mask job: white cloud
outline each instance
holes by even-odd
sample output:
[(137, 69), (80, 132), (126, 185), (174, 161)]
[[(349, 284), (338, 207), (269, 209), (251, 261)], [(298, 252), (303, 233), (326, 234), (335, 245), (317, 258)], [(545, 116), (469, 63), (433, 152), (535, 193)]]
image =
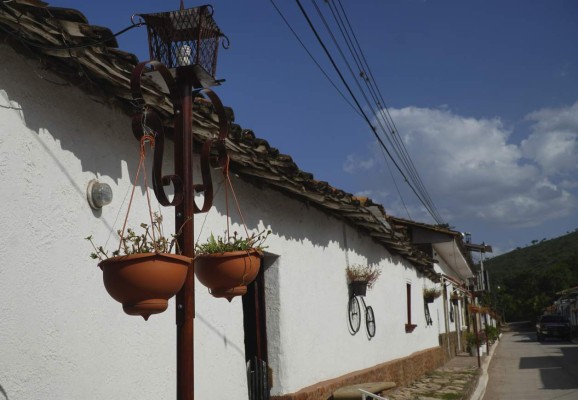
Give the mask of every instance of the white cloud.
[(375, 192), (371, 190), (363, 190), (365, 191), (360, 191), (355, 193), (355, 196), (360, 197), (371, 197), (375, 195)]
[[(489, 223), (515, 227), (537, 226), (546, 221), (570, 215), (578, 206), (575, 182), (578, 178), (578, 103), (569, 108), (557, 110), (544, 109), (528, 114), (528, 120), (534, 122), (530, 136), (519, 145), (510, 142), (511, 130), (504, 125), (499, 118), (477, 119), (457, 115), (447, 108), (435, 109), (411, 107), (389, 110), (408, 151), (432, 198), (445, 219), (451, 223), (473, 217)], [(382, 200), (391, 214), (402, 216), (406, 215), (403, 205), (391, 196)], [(358, 160), (370, 159), (381, 167), (384, 162), (370, 152), (370, 157), (350, 156), (346, 165), (362, 165)], [(428, 221), (423, 216), (424, 208), (412, 206), (410, 212), (413, 218)], [(371, 167), (376, 174), (379, 168), (366, 163), (365, 175)], [(417, 201), (413, 195), (411, 199), (404, 199), (413, 204)], [(351, 167), (349, 172), (356, 173), (360, 169)], [(384, 188), (372, 187), (366, 189), (376, 191)], [(400, 177), (397, 184), (404, 185)]]
[(354, 154), (347, 155), (347, 157), (345, 162), (343, 166), (343, 170), (348, 173), (353, 173), (360, 170), (370, 170), (376, 166), (376, 161), (374, 156), (370, 155), (366, 157), (362, 158)]
[(529, 114), (526, 119), (533, 122), (531, 135), (521, 143), (521, 147), (525, 156), (534, 159), (547, 174), (554, 175), (566, 175), (578, 172), (578, 101), (572, 107), (557, 109), (543, 109)]

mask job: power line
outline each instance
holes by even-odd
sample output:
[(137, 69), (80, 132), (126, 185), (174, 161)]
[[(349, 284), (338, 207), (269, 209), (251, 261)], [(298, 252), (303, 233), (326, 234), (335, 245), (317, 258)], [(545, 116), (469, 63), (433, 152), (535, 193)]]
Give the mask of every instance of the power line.
[[(441, 218), (412, 161), (400, 137), (396, 134), (397, 129), (390, 114), (385, 101), (374, 79), (371, 69), (347, 15), (340, 0), (338, 0), (341, 11), (341, 14), (336, 5), (334, 10), (331, 2), (327, 2), (336, 23), (350, 52), (354, 59), (362, 77), (378, 109), (379, 116), (376, 112), (376, 118), (380, 121), (380, 115), (388, 129), (386, 129), (380, 124), (387, 139), (394, 149), (396, 154), (406, 169), (414, 184), (418, 189), (433, 212), (433, 218), (441, 221)], [(351, 36), (348, 34), (351, 30)]]
[[(372, 93), (376, 92), (378, 97), (383, 105), (383, 107), (379, 107), (379, 100), (376, 100), (380, 113), (388, 125), (393, 141), (397, 143), (402, 159), (411, 176), (414, 178), (414, 183), (418, 186), (439, 219), (441, 222), (441, 218), (424, 184), (419, 175), (411, 158), (398, 134), (398, 130), (389, 112), (387, 105), (375, 80), (372, 72), (360, 44), (343, 7), (341, 0), (337, 0), (346, 23), (359, 50), (359, 55), (357, 51), (352, 52), (352, 55), (360, 60), (360, 64), (365, 65), (365, 67), (359, 67), (362, 73), (366, 69), (369, 75), (365, 80)], [(328, 3), (333, 15), (337, 14), (345, 31), (346, 35), (351, 43), (354, 50), (356, 50), (349, 35), (337, 6), (335, 6), (335, 13), (331, 4), (330, 0)], [(341, 28), (340, 23), (336, 20), (337, 25)], [(372, 92), (371, 87), (375, 87)]]
[[(395, 126), (392, 120), (382, 95), (374, 80), (371, 70), (343, 7), (341, 4), (341, 9), (344, 15), (343, 19), (336, 6), (334, 11), (331, 2), (328, 2), (330, 10), (350, 53), (353, 58), (363, 80), (377, 108), (377, 112), (372, 107), (363, 89), (358, 85), (358, 87), (368, 105), (376, 117), (378, 124), (399, 160), (406, 170), (406, 174), (412, 182), (414, 187), (421, 195), (421, 201), (436, 221), (442, 220), (413, 163), (402, 141), (395, 133)], [(312, 1), (321, 19), (350, 72), (353, 78), (357, 82), (356, 75), (353, 71), (331, 29), (314, 0)], [(347, 21), (351, 34), (350, 36), (344, 19)], [(357, 48), (350, 37), (354, 37)], [(364, 72), (366, 69), (369, 74), (369, 76)], [(383, 112), (385, 108), (387, 115)], [(387, 134), (389, 129), (390, 135)], [(383, 124), (387, 125), (387, 129)], [(379, 99), (381, 99), (382, 106)]]
[[(359, 111), (345, 96), (321, 66), (292, 27), (281, 11), (274, 2), (273, 0), (270, 0), (271, 3), (292, 33), (312, 60), (320, 70), (325, 77), (337, 91), (341, 96), (358, 115), (363, 118), (363, 115)], [(411, 219), (411, 217), (398, 186), (397, 183), (388, 163), (386, 154), (382, 146), (380, 146), (381, 151), (383, 156), (388, 170), (392, 179), (397, 192), (401, 200), (403, 206), (409, 218)]]
[(366, 122), (371, 129), (374, 135), (382, 147), (386, 152), (402, 176), (408, 184), (408, 185), (433, 218), (436, 219), (434, 212), (424, 199), (420, 195), (414, 187), (409, 181), (401, 168), (384, 143), (361, 106), (357, 98), (351, 89), (327, 48), (302, 5), (300, 0), (296, 0), (298, 7), (305, 18), (310, 28), (329, 59), (333, 67), (343, 83)]
[(292, 33), (311, 59), (329, 82), (352, 109), (355, 113), (356, 112), (360, 117), (361, 115), (354, 105), (350, 102), (325, 71), (309, 50), (285, 17), (281, 11), (274, 2), (273, 0), (270, 0), (271, 3)]
[[(36, 42), (28, 39), (22, 35), (17, 31), (15, 31), (8, 29), (1, 24), (0, 25), (0, 29), (9, 35), (16, 37), (21, 42), (30, 46), (42, 49), (51, 50), (68, 50), (79, 49), (96, 46), (107, 42), (114, 38), (123, 34), (130, 30), (144, 25), (144, 22), (140, 22), (131, 25), (112, 35), (100, 40), (88, 43), (76, 45), (48, 45)], [(17, 23), (20, 25), (20, 22)]]
[[(370, 81), (363, 73), (364, 69), (360, 63), (357, 51), (353, 45), (346, 29), (344, 30), (339, 22), (342, 19), (334, 13), (330, 2), (329, 5), (333, 16), (344, 39), (349, 51), (353, 58), (365, 84), (369, 91), (374, 103), (376, 104), (377, 111), (371, 105), (369, 100), (365, 92), (358, 81), (356, 75), (336, 38), (318, 6), (314, 0), (312, 0), (317, 12), (340, 54), (365, 101), (372, 113), (376, 118), (378, 125), (385, 134), (388, 130), (383, 125), (384, 122), (391, 130), (387, 120), (378, 118), (378, 113), (382, 111)], [(398, 147), (386, 133), (385, 137), (398, 158), (405, 164), (404, 154), (399, 151)], [(415, 180), (411, 174), (411, 170), (409, 170), (411, 181)]]
[[(424, 195), (423, 188), (419, 184), (415, 185), (416, 179), (412, 169), (405, 166), (408, 172), (404, 173), (399, 165), (392, 156), (390, 151), (380, 139), (379, 141), (386, 151), (402, 175), (404, 179), (408, 184), (414, 193), (430, 214), (439, 223), (441, 219), (428, 195)], [(370, 109), (372, 110), (373, 114), (377, 116), (377, 114), (371, 105), (367, 96), (357, 81), (355, 75), (340, 46), (332, 32), (327, 22), (321, 13), (314, 0), (312, 0), (315, 7), (331, 37), (354, 79), (358, 85), (358, 87)], [(405, 165), (407, 162), (405, 155), (398, 148), (388, 135), (385, 135), (390, 144), (401, 162)], [(317, 39), (321, 41), (321, 44), (327, 54), (327, 48), (323, 43), (312, 24), (305, 11), (298, 0), (298, 5), (300, 5), (300, 9), (304, 12), (310, 26), (316, 35)], [(365, 116), (376, 137), (379, 137), (373, 125), (368, 120), (367, 116)], [(377, 121), (383, 131), (386, 132), (385, 128), (382, 124), (382, 120), (377, 117)], [(343, 76), (334, 62), (333, 64), (343, 81)], [(355, 97), (351, 91), (350, 90), (351, 97)], [(332, 61), (332, 57), (328, 54), (328, 56)], [(347, 82), (343, 83), (348, 87)], [(364, 80), (367, 85), (367, 80)]]

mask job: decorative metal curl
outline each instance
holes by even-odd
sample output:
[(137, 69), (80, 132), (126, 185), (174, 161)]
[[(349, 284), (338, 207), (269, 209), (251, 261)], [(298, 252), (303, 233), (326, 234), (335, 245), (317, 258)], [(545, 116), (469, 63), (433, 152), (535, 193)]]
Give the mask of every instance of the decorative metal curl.
[[(133, 133), (138, 140), (143, 135), (146, 128), (150, 128), (154, 132), (155, 142), (153, 164), (153, 190), (157, 199), (162, 206), (177, 206), (182, 202), (184, 194), (182, 178), (175, 174), (162, 176), (162, 170), (164, 147), (164, 128), (160, 117), (156, 111), (145, 107), (146, 102), (142, 93), (141, 81), (142, 75), (145, 71), (158, 71), (166, 83), (172, 96), (175, 91), (176, 83), (170, 72), (162, 63), (153, 60), (139, 63), (133, 71), (131, 78), (131, 88), (132, 96), (136, 104), (141, 106), (142, 110), (133, 116), (132, 121)], [(163, 187), (172, 184), (174, 188), (174, 195), (171, 202)]]
[(230, 48), (230, 40), (228, 36), (221, 32), (220, 32), (219, 36), (224, 39), (221, 43), (222, 47), (226, 50)]
[(176, 82), (168, 68), (160, 62), (155, 60), (150, 60), (138, 64), (133, 71), (131, 77), (131, 91), (133, 99), (137, 102), (141, 102), (144, 106), (145, 102), (142, 92), (141, 81), (142, 75), (146, 70), (147, 72), (158, 71), (167, 85), (171, 99), (174, 99), (176, 94)]
[[(140, 27), (141, 26), (146, 25), (146, 23), (142, 17), (138, 14), (133, 14), (131, 17), (131, 21), (132, 25)], [(136, 21), (136, 19), (137, 17), (141, 19), (138, 21)]]
[[(132, 125), (133, 133), (139, 140), (149, 129), (154, 132), (155, 142), (153, 165), (153, 190), (160, 204), (164, 206), (177, 206), (184, 200), (183, 178), (175, 174), (163, 176), (161, 172), (163, 163), (164, 141), (164, 128), (160, 116), (155, 110), (145, 107), (146, 103), (142, 91), (141, 82), (142, 74), (146, 71), (158, 71), (167, 85), (176, 112), (180, 103), (176, 82), (171, 73), (165, 65), (156, 60), (139, 63), (132, 73), (131, 80), (131, 91), (135, 103), (141, 107), (141, 111), (133, 116)], [(191, 97), (206, 97), (212, 103), (218, 118), (218, 127), (219, 131), (217, 139), (207, 139), (202, 147), (201, 156), (201, 169), (202, 183), (193, 185), (193, 193), (202, 193), (205, 198), (200, 208), (193, 199), (194, 213), (206, 212), (211, 208), (213, 200), (213, 187), (210, 166), (222, 167), (224, 175), (228, 173), (229, 158), (226, 152), (226, 146), (225, 142), (228, 135), (229, 126), (224, 107), (216, 93), (207, 88), (194, 89)], [(171, 202), (163, 188), (171, 184), (174, 188), (174, 196)], [(214, 147), (217, 155), (212, 157)]]
[[(182, 202), (184, 193), (183, 190), (183, 182), (180, 176), (173, 174), (163, 176), (161, 167), (163, 163), (164, 145), (164, 130), (162, 122), (157, 112), (148, 108), (141, 112), (135, 114), (132, 119), (132, 124), (133, 134), (138, 138), (142, 137), (145, 133), (152, 133), (144, 131), (152, 130), (155, 140), (152, 175), (152, 184), (155, 195), (160, 204), (164, 206), (177, 206)], [(164, 186), (168, 186), (172, 183), (174, 190), (174, 195), (172, 201), (168, 197), (164, 190)]]
[[(195, 184), (193, 187), (195, 193), (204, 193), (204, 199), (202, 207), (198, 207), (194, 201), (194, 213), (207, 212), (212, 205), (213, 195), (213, 190), (210, 166), (220, 167), (226, 175), (228, 172), (229, 158), (226, 151), (225, 141), (228, 134), (228, 123), (224, 107), (215, 92), (208, 88), (204, 88), (193, 91), (193, 98), (204, 96), (208, 97), (214, 107), (218, 120), (219, 133), (217, 139), (210, 139), (206, 140), (203, 146), (201, 154), (201, 168), (202, 184)], [(217, 150), (217, 157), (212, 156), (213, 147)]]

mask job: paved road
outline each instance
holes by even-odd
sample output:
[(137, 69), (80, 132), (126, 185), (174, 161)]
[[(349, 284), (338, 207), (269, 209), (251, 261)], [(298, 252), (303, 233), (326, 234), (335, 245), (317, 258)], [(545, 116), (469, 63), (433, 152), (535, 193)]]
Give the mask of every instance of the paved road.
[(483, 400), (578, 400), (578, 345), (567, 341), (560, 341), (556, 339), (548, 339), (544, 342), (537, 342), (535, 332), (509, 332), (504, 334), (495, 352), (488, 370), (489, 380)]

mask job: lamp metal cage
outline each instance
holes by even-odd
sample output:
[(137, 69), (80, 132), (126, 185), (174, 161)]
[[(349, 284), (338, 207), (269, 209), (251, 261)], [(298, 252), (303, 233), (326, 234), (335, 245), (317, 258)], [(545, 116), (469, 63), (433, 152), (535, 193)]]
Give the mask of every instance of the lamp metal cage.
[(144, 14), (137, 14), (146, 22), (149, 41), (149, 50), (151, 59), (159, 61), (169, 68), (174, 68), (192, 65), (199, 65), (214, 78), (216, 71), (218, 49), (221, 37), (225, 37), (218, 27), (213, 18), (213, 9), (209, 4), (197, 7), (168, 12)]

